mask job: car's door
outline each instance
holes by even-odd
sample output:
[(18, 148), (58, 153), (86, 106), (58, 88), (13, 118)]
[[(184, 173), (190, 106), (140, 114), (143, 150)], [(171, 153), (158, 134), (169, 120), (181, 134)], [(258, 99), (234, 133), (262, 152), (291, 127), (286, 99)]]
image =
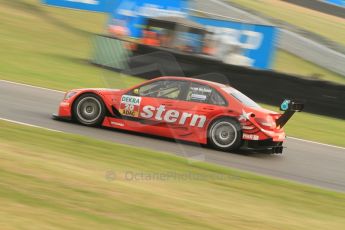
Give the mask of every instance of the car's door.
[(186, 114), (191, 115), (184, 123), (184, 126), (188, 131), (191, 135), (199, 136), (200, 139), (204, 136), (204, 132), (207, 125), (214, 117), (227, 111), (227, 107), (228, 103), (224, 97), (216, 90), (208, 85), (194, 82), (191, 82), (189, 85), (185, 95), (184, 101), (176, 105), (178, 110), (183, 110)]
[(154, 116), (149, 116), (150, 114), (145, 115), (146, 113), (142, 117), (143, 111), (147, 111), (153, 115), (154, 110), (156, 110), (160, 105), (156, 98), (162, 86), (163, 82), (162, 79), (158, 81), (150, 82), (142, 85), (123, 94), (117, 106), (119, 113), (122, 115), (123, 119), (128, 120), (140, 122), (144, 124), (149, 124), (149, 121), (154, 121)]
[(177, 122), (180, 112), (175, 109), (176, 102), (178, 101), (181, 94), (186, 91), (185, 88), (187, 85), (185, 81), (169, 80), (158, 80), (141, 86), (126, 93), (122, 96), (120, 105), (119, 106), (119, 111), (124, 118), (125, 119), (139, 122), (138, 127), (139, 131), (161, 135), (170, 137), (175, 135), (170, 131), (179, 124)]
[(165, 129), (161, 131), (167, 136), (177, 138), (180, 136), (186, 133), (185, 125), (181, 123), (181, 117), (183, 120), (184, 112), (183, 107), (180, 106), (183, 104), (182, 98), (185, 98), (185, 95), (188, 88), (189, 82), (182, 80), (165, 80), (162, 84), (160, 89), (156, 97), (156, 102), (160, 105), (155, 114), (154, 119), (157, 123), (159, 120), (161, 127)]

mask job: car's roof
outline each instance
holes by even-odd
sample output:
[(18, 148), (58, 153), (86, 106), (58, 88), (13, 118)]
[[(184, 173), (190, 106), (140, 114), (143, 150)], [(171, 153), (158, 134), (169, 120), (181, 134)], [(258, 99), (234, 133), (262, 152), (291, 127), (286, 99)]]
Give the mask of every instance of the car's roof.
[(161, 79), (168, 80), (182, 80), (194, 82), (203, 84), (210, 85), (216, 87), (222, 88), (230, 86), (219, 83), (206, 80), (199, 79), (195, 78), (184, 77), (170, 76), (165, 76), (163, 77), (159, 77), (152, 80), (163, 80)]

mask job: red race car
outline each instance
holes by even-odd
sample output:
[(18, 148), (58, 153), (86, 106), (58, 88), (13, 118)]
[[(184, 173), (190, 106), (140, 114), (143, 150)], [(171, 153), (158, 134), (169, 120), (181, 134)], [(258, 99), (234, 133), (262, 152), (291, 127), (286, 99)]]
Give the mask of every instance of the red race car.
[(237, 90), (227, 85), (197, 79), (178, 77), (159, 77), (128, 89), (78, 89), (67, 92), (59, 107), (59, 113), (52, 118), (74, 120), (86, 126), (102, 126), (132, 131), (210, 145), (217, 149), (228, 151), (242, 148), (254, 150), (263, 150), (273, 153), (282, 153), (283, 148), (282, 144), (285, 138), (283, 127), (295, 112), (303, 110), (303, 104), (285, 99), (280, 108), (286, 112), (282, 114), (265, 109)]

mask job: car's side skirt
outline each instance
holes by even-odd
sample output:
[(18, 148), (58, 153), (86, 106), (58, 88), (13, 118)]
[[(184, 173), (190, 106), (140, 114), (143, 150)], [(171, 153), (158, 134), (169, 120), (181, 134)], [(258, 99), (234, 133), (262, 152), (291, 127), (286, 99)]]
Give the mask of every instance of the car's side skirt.
[(200, 135), (200, 133), (192, 133), (187, 131), (185, 132), (176, 132), (175, 128), (161, 127), (163, 126), (150, 125), (144, 122), (137, 121), (111, 117), (105, 117), (104, 122), (103, 120), (102, 126), (107, 127), (130, 131), (165, 137), (180, 140), (194, 142), (202, 144), (207, 144), (206, 135)]

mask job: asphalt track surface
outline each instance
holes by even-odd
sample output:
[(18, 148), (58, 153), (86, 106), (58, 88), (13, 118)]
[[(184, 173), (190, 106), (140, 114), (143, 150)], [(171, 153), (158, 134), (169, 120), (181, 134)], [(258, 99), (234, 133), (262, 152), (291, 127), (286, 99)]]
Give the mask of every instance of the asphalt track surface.
[(174, 154), (188, 158), (191, 160), (202, 160), (213, 163), (238, 169), (295, 181), (344, 192), (345, 190), (345, 149), (306, 141), (289, 138), (285, 144), (286, 148), (283, 155), (229, 153), (221, 152), (186, 143), (175, 143), (174, 141), (142, 135), (135, 134), (121, 131), (97, 128), (91, 128), (72, 123), (57, 121), (51, 119), (51, 114), (57, 111), (58, 103), (63, 99), (63, 93), (58, 91), (23, 85), (0, 80), (0, 119), (13, 121), (42, 127), (68, 133), (77, 134), (107, 141), (156, 150)]

